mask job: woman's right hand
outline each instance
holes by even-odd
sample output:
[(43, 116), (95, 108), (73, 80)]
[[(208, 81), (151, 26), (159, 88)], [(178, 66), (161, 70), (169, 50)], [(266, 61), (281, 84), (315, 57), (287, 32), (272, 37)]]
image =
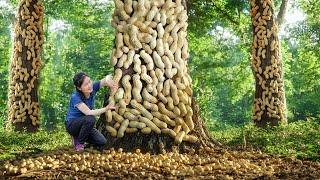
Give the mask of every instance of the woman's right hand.
[(118, 89), (118, 82), (116, 82), (113, 80), (111, 75), (107, 75), (105, 78), (105, 82), (108, 87), (109, 87), (111, 91), (114, 91)]
[(116, 109), (116, 106), (112, 104), (108, 104), (105, 108), (107, 112), (107, 110), (112, 110)]

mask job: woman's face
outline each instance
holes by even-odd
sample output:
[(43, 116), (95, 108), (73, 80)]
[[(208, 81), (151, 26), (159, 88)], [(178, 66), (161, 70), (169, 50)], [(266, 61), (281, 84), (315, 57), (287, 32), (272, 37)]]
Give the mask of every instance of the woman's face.
[(91, 79), (87, 76), (85, 76), (82, 84), (80, 88), (78, 89), (81, 91), (86, 94), (88, 94), (92, 92), (93, 90), (92, 83)]

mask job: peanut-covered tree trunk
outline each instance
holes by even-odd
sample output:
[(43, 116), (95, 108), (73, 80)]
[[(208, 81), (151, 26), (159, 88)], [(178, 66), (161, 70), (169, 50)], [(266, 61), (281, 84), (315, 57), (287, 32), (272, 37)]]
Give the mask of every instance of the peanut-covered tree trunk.
[(41, 48), (44, 40), (43, 33), (43, 7), (41, 2), (37, 0), (20, 0), (19, 7), (14, 28), (14, 45), (13, 54), (10, 66), (10, 73), (8, 103), (8, 121), (14, 125), (15, 130), (21, 130), (25, 129), (28, 131), (34, 131), (38, 129), (40, 123), (39, 116), (40, 112), (39, 111), (38, 92), (37, 91), (39, 74), (41, 63)]
[(276, 21), (274, 13), (273, 0), (259, 1), (261, 0), (250, 0), (253, 31), (252, 58), (252, 67), (256, 82), (256, 88), (253, 111), (253, 120), (258, 127), (267, 127), (268, 125), (274, 126), (286, 121), (286, 109), (284, 89), (283, 72), (279, 46), (278, 33), (279, 29)]
[(189, 56), (188, 52), (187, 31), (187, 14), (185, 2), (168, 0), (115, 0), (115, 10), (113, 15), (112, 24), (116, 31), (115, 47), (112, 54), (111, 63), (114, 67), (114, 80), (119, 83), (118, 91), (110, 92), (110, 97), (104, 97), (111, 103), (116, 104), (119, 108), (114, 111), (108, 111), (105, 115), (101, 117), (98, 125), (100, 130), (107, 136), (107, 147), (120, 147), (126, 150), (132, 150), (136, 148), (157, 153), (176, 147), (183, 151), (190, 147), (197, 147), (211, 145), (213, 141), (210, 138), (199, 116), (199, 110), (192, 97), (191, 78), (188, 73), (187, 62)]

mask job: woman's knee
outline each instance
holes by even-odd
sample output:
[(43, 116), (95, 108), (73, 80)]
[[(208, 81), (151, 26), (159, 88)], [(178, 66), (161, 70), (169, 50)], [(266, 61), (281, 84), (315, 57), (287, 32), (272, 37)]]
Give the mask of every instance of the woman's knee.
[(96, 138), (95, 136), (96, 142), (96, 144), (100, 146), (101, 146), (105, 145), (107, 141), (103, 134), (96, 129), (94, 127), (95, 134)]
[(105, 145), (107, 142), (106, 138), (103, 136), (103, 142), (102, 140), (103, 143), (101, 144)]
[(98, 144), (101, 146), (104, 146), (105, 145), (107, 141), (105, 137), (101, 134), (98, 136), (100, 136), (98, 140)]

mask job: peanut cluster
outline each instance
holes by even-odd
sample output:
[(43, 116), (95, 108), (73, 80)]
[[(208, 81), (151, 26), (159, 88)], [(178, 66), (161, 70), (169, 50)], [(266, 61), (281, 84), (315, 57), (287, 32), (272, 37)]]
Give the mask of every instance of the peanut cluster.
[[(191, 79), (187, 70), (188, 49), (187, 34), (187, 12), (181, 1), (147, 0), (115, 0), (115, 10), (111, 24), (116, 30), (115, 48), (113, 50), (111, 62), (115, 69), (114, 79), (119, 85), (118, 90), (112, 92), (109, 101), (120, 107), (114, 111), (109, 110), (106, 114), (108, 124), (106, 129), (113, 136), (122, 137), (127, 133), (133, 133), (139, 131), (145, 134), (153, 132), (166, 134), (174, 138), (176, 143), (181, 143), (183, 140), (193, 142), (197, 141), (196, 137), (188, 134), (194, 129), (194, 123), (192, 119), (193, 111), (191, 107), (191, 98), (192, 94), (191, 85)], [(132, 69), (132, 74), (125, 73), (127, 69)]]

